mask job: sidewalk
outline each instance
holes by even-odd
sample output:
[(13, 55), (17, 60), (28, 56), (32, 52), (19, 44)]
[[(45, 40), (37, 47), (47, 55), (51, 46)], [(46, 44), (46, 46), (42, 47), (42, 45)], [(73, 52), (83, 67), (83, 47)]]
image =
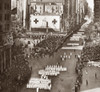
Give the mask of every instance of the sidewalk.
[(100, 88), (96, 88), (94, 89), (83, 91), (80, 92), (100, 92)]
[[(92, 66), (88, 67), (90, 66), (87, 66), (83, 68), (83, 75), (82, 80), (82, 84), (80, 88), (80, 92), (100, 92), (100, 68)], [(80, 31), (85, 30), (86, 27), (88, 27), (88, 24), (92, 21), (88, 20), (81, 28)]]
[[(82, 80), (83, 82), (81, 86), (81, 90), (80, 88), (81, 91), (79, 92), (100, 92), (100, 68), (92, 66), (88, 67), (90, 66), (88, 66), (84, 68), (83, 71), (83, 76)], [(86, 83), (86, 79), (88, 82), (88, 86)], [(96, 74), (96, 75), (95, 76), (95, 74)]]

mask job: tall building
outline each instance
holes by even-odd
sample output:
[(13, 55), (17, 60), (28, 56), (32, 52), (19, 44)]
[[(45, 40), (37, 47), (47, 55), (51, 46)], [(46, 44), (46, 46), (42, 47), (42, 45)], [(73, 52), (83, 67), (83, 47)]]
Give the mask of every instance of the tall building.
[(13, 43), (12, 35), (10, 31), (11, 16), (11, 0), (0, 0), (0, 73), (1, 73), (5, 70), (10, 67), (11, 63), (11, 46)]
[(31, 29), (29, 30), (34, 30), (41, 29), (46, 30), (48, 26), (49, 31), (50, 30), (55, 31), (63, 31), (63, 25), (62, 21), (63, 17), (63, 10), (64, 0), (28, 0), (27, 4), (26, 5), (27, 8), (26, 13), (26, 24), (27, 28)]
[(94, 0), (94, 20), (95, 22), (100, 21), (100, 0)]
[(18, 20), (20, 24), (21, 23), (23, 27), (25, 27), (26, 15), (26, 5), (28, 0), (11, 0), (11, 9), (14, 9), (15, 7), (15, 9), (17, 13), (16, 12), (17, 22)]
[(65, 29), (68, 33), (71, 29), (72, 28), (75, 26), (76, 18), (76, 8), (77, 4), (76, 6), (76, 0), (65, 0), (64, 13), (64, 17), (65, 25)]
[(76, 25), (81, 25), (79, 24), (83, 22), (81, 21), (85, 20), (83, 19), (85, 14), (84, 9), (85, 7), (84, 6), (86, 1), (84, 0), (65, 0), (64, 11), (64, 19), (65, 27), (64, 27), (67, 32), (70, 32), (71, 30), (76, 28)]
[(16, 5), (17, 0), (11, 0), (11, 10), (15, 8), (16, 8), (17, 4)]

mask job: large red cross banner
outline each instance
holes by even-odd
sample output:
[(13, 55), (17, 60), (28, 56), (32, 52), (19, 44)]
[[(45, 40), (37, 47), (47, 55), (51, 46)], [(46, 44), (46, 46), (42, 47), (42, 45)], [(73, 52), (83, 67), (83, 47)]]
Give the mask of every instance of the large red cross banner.
[[(43, 15), (39, 15), (35, 16), (32, 14), (30, 16), (30, 28), (48, 28), (46, 27), (54, 29), (56, 31), (60, 31), (60, 16), (55, 16), (45, 15), (47, 16)], [(47, 25), (48, 23), (48, 27)]]

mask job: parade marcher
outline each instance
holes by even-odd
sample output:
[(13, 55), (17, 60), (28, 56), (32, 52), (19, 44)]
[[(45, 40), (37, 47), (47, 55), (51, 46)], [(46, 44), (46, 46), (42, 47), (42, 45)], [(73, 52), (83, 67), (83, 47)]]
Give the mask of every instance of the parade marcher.
[(87, 70), (85, 70), (86, 76), (88, 74)]
[(86, 84), (88, 87), (88, 80), (86, 80)]
[(68, 56), (66, 54), (66, 60)]
[(75, 92), (78, 92), (78, 86), (79, 85), (75, 84)]
[(95, 79), (97, 79), (97, 73), (95, 73)]
[(72, 55), (72, 53), (69, 54)]
[(69, 59), (71, 58), (70, 54), (69, 57), (68, 55)]

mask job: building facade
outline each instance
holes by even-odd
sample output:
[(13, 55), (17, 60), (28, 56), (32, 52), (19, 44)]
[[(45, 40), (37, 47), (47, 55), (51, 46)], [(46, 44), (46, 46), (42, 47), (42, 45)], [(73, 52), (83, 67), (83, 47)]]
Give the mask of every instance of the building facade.
[(76, 27), (76, 25), (80, 25), (80, 22), (81, 24), (84, 19), (85, 15), (84, 7), (85, 9), (84, 4), (85, 6), (85, 1), (83, 0), (65, 0), (64, 11), (64, 19), (65, 27), (64, 27), (67, 32), (71, 32), (69, 31)]
[[(23, 27), (27, 27), (25, 28), (32, 29), (30, 28), (31, 24), (30, 15), (33, 15), (31, 14), (35, 15), (35, 17), (38, 15), (42, 15), (42, 16), (47, 14), (48, 15), (54, 16), (55, 14), (55, 16), (60, 14), (60, 31), (65, 31), (69, 32), (71, 30), (77, 25), (81, 24), (81, 22), (85, 19), (83, 19), (85, 15), (85, 7), (84, 7), (86, 0), (17, 0), (17, 14), (19, 17), (19, 19), (22, 23)], [(36, 22), (34, 27), (37, 26), (38, 24), (39, 27), (40, 23), (39, 26), (38, 23), (40, 22)], [(55, 27), (56, 29), (56, 26)]]
[(14, 14), (14, 17), (16, 17), (16, 21), (17, 21), (24, 27), (25, 27), (26, 13), (26, 5), (28, 0), (11, 0), (11, 9), (14, 10), (15, 8), (15, 11), (13, 11), (18, 13)]
[(16, 8), (17, 4), (16, 5), (17, 0), (11, 0), (11, 10), (15, 8)]
[(94, 0), (94, 21), (96, 22), (100, 21), (100, 0)]
[(11, 0), (0, 0), (0, 73), (1, 73), (11, 66), (11, 44), (13, 44), (13, 42), (12, 35), (10, 31), (11, 17)]
[(38, 28), (43, 29), (45, 30), (48, 26), (48, 29), (53, 29), (55, 31), (62, 31), (63, 29), (63, 25), (62, 21), (63, 17), (63, 10), (64, 0), (34, 0), (36, 1), (32, 0), (28, 0), (27, 5), (27, 10), (26, 17), (27, 21), (26, 22), (26, 26), (28, 26), (28, 28), (32, 29), (36, 28), (34, 29)]

